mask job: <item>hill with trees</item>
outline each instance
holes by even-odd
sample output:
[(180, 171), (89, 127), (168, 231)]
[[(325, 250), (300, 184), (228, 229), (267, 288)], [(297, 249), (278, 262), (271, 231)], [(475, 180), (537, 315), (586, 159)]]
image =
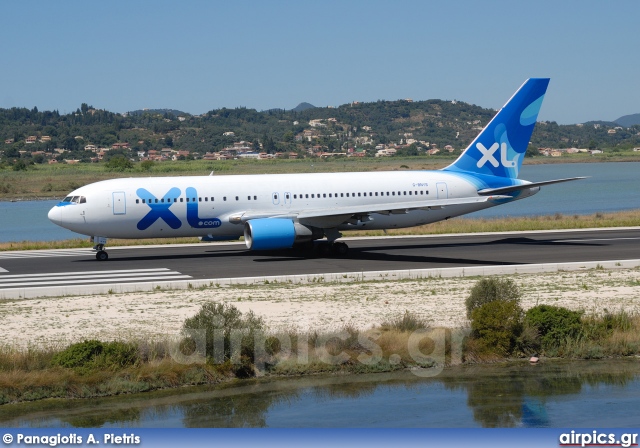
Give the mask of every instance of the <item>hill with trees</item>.
[[(245, 108), (224, 108), (212, 110), (202, 115), (193, 115), (172, 109), (146, 110), (120, 114), (98, 109), (84, 103), (74, 112), (62, 115), (57, 111), (20, 108), (0, 109), (0, 162), (6, 167), (22, 160), (21, 164), (44, 163), (51, 160), (87, 162), (106, 161), (118, 154), (133, 160), (149, 157), (150, 151), (183, 152), (177, 157), (200, 158), (240, 144), (243, 148), (266, 153), (289, 152), (304, 158), (319, 153), (357, 153), (372, 156), (382, 148), (393, 148), (399, 155), (417, 155), (433, 149), (462, 151), (494, 115), (496, 111), (459, 101), (428, 100), (424, 101), (399, 100), (347, 104), (337, 107), (315, 107), (305, 102), (292, 110), (275, 109), (261, 112)], [(618, 123), (600, 122), (572, 125), (559, 125), (554, 122), (540, 122), (533, 133), (532, 147), (570, 148), (630, 148), (640, 146), (640, 125), (622, 126)]]

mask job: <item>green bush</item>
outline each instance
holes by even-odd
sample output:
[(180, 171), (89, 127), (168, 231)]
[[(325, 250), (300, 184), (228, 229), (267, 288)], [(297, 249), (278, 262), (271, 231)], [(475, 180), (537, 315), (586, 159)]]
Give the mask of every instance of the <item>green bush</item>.
[(71, 368), (83, 372), (99, 369), (103, 370), (108, 369), (113, 370), (135, 364), (138, 360), (138, 356), (137, 347), (131, 344), (116, 341), (112, 342), (103, 342), (96, 340), (86, 340), (82, 342), (70, 345), (69, 347), (53, 356), (52, 361), (53, 365), (67, 368)]
[(513, 353), (516, 346), (516, 342), (522, 331), (522, 318), (523, 312), (517, 300), (505, 300), (507, 301), (494, 300), (473, 309), (471, 313), (471, 324), (474, 338), (476, 338), (485, 351), (493, 352), (501, 356), (507, 356)]
[(110, 158), (104, 165), (107, 170), (117, 172), (122, 172), (133, 169), (134, 165), (131, 161), (123, 155), (117, 154)]
[(519, 305), (521, 294), (516, 284), (511, 279), (501, 279), (500, 278), (484, 278), (477, 282), (471, 290), (470, 294), (465, 303), (467, 311), (467, 317), (471, 318), (473, 310), (477, 309), (483, 305), (493, 301), (513, 301)]
[(548, 305), (539, 305), (530, 309), (526, 312), (524, 321), (526, 326), (535, 329), (539, 336), (542, 350), (548, 350), (556, 348), (567, 341), (568, 339), (577, 337), (580, 333), (582, 328), (581, 316), (582, 312), (572, 311), (566, 308)]
[[(206, 356), (216, 362), (224, 362), (240, 357), (244, 366), (240, 368), (246, 369), (246, 360), (255, 362), (255, 339), (257, 334), (264, 331), (264, 323), (262, 318), (255, 316), (251, 310), (243, 316), (242, 312), (232, 305), (221, 303), (209, 302), (204, 304), (196, 315), (185, 320), (183, 324), (183, 331), (187, 337), (188, 330), (204, 331), (206, 336)], [(234, 342), (235, 337), (241, 343)]]

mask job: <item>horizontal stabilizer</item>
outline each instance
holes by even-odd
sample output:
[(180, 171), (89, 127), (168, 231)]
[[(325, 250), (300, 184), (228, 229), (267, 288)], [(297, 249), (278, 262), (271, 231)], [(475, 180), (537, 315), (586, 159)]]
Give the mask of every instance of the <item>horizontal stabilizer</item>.
[(572, 177), (574, 178), (569, 178), (553, 180), (537, 182), (528, 183), (520, 185), (516, 185), (504, 187), (483, 189), (478, 191), (478, 194), (483, 196), (501, 194), (505, 194), (517, 191), (559, 183), (588, 178), (586, 177)]

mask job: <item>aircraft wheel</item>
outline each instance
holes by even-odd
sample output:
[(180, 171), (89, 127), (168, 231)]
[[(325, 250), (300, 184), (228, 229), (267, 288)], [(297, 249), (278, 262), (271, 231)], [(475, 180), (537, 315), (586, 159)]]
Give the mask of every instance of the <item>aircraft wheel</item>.
[(337, 242), (332, 245), (332, 251), (335, 255), (340, 256), (344, 256), (348, 253), (348, 249), (349, 249), (347, 244), (342, 242)]
[(316, 246), (316, 250), (318, 254), (318, 255), (323, 257), (328, 256), (331, 254), (332, 250), (331, 246), (327, 243), (325, 242), (321, 242)]
[(108, 260), (108, 254), (106, 251), (102, 250), (101, 250), (96, 253), (96, 259), (99, 261), (104, 261)]

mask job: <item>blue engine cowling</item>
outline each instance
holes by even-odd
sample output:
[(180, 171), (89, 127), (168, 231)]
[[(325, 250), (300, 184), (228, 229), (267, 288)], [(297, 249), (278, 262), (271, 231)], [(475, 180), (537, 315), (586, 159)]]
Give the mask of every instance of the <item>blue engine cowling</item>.
[(269, 250), (291, 248), (294, 244), (324, 237), (322, 229), (311, 228), (294, 222), (290, 219), (270, 218), (249, 220), (245, 223), (244, 232), (245, 242), (248, 249), (255, 250)]

